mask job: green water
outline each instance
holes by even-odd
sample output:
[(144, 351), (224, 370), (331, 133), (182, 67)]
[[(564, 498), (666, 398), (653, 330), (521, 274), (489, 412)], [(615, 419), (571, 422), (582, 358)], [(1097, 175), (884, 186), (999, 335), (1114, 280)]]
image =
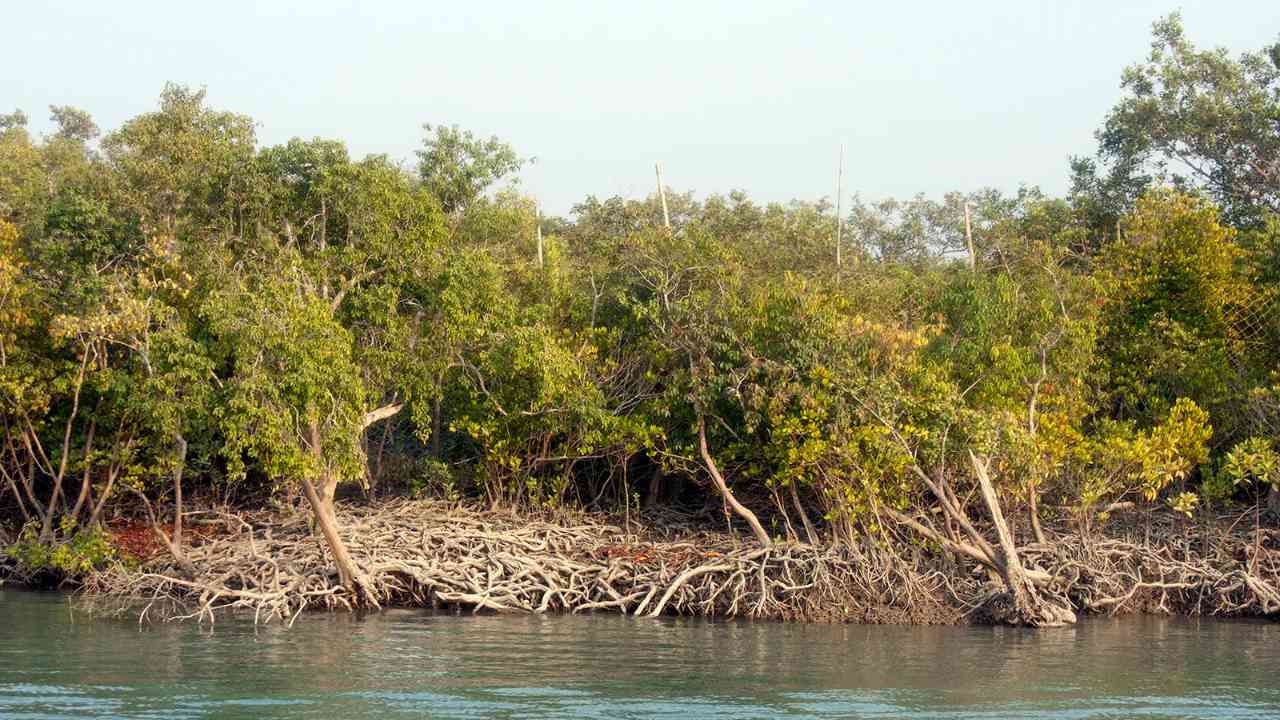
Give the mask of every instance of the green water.
[(980, 628), (906, 628), (632, 619), (606, 615), (581, 617), (463, 616), (395, 611), (358, 618), (341, 615), (305, 615), (292, 627), (255, 628), (250, 620), (221, 620), (212, 631), (192, 624), (141, 627), (131, 621), (95, 620), (74, 612), (63, 595), (0, 591), (0, 718), (467, 718), (949, 718), (1280, 718), (1280, 624), (1157, 619), (1087, 620), (1075, 628), (1046, 631)]

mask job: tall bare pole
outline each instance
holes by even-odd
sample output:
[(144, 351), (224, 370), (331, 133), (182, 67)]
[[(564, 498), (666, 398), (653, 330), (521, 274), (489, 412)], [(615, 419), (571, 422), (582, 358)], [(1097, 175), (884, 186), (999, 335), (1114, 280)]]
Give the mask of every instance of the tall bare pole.
[(543, 237), (541, 227), (541, 218), (540, 207), (536, 207), (535, 211), (536, 219), (537, 260), (539, 268), (542, 268), (544, 263), (543, 258)]
[(670, 230), (670, 224), (668, 208), (663, 181), (661, 173), (660, 164), (655, 163), (655, 171), (657, 182), (658, 193), (661, 201), (663, 216), (664, 227)]
[(976, 271), (976, 255), (972, 237), (971, 220), (971, 206), (967, 201), (964, 206), (965, 220), (965, 231), (969, 257), (969, 263), (971, 271)]
[(835, 211), (837, 223), (835, 243), (836, 245), (836, 261), (838, 267), (842, 264), (842, 231), (843, 227), (842, 204), (842, 184), (843, 172), (844, 144), (840, 145), (837, 176), (836, 202)]

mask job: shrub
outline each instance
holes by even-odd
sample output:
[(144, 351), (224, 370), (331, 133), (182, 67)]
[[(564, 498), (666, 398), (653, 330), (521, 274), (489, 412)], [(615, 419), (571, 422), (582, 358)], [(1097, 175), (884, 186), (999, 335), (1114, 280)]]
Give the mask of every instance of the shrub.
[(20, 574), (33, 578), (50, 576), (61, 579), (78, 577), (103, 566), (116, 559), (116, 553), (107, 533), (99, 527), (77, 529), (71, 521), (63, 521), (61, 528), (62, 541), (40, 542), (38, 524), (30, 523), (24, 527), (15, 543), (4, 551), (16, 563)]

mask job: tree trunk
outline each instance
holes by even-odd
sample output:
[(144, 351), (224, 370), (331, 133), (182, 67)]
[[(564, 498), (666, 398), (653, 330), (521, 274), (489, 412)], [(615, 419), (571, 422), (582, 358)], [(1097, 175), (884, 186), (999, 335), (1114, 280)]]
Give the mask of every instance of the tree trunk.
[(1047, 541), (1042, 528), (1038, 514), (1038, 489), (1032, 484), (1028, 494), (1028, 510), (1033, 534), (1037, 543), (1045, 545)]
[(17, 485), (14, 479), (8, 472), (4, 472), (3, 468), (0, 468), (0, 472), (3, 472), (5, 478), (11, 491), (17, 503), (25, 524), (31, 520), (31, 516), (28, 510)]
[(185, 438), (179, 433), (175, 433), (175, 441), (176, 463), (174, 471), (173, 480), (175, 501), (172, 543), (177, 553), (185, 558), (185, 554), (183, 550), (183, 493), (182, 482), (188, 448)]
[(371, 488), (382, 479), (384, 463), (383, 460), (390, 440), (392, 428), (392, 423), (387, 423), (383, 425), (381, 437), (378, 444), (377, 452), (370, 471), (369, 481)]
[(656, 506), (660, 500), (662, 485), (662, 469), (660, 463), (655, 462), (653, 471), (650, 477), (645, 502), (645, 508), (652, 508)]
[(969, 557), (986, 568), (994, 581), (1001, 583), (1007, 589), (1011, 607), (1005, 608), (996, 603), (990, 608), (993, 619), (1006, 623), (1036, 626), (1053, 626), (1075, 623), (1076, 616), (1069, 606), (1041, 597), (1040, 588), (1050, 589), (1054, 578), (1045, 571), (1023, 568), (988, 472), (987, 465), (971, 453), (971, 459), (981, 494), (991, 516), (998, 539), (997, 546), (992, 546), (975, 528), (959, 505), (945, 491), (917, 466), (915, 471), (938, 497), (944, 516), (954, 519), (967, 536), (968, 542), (949, 537), (929, 527), (923, 522), (887, 507), (879, 509), (899, 523), (940, 544), (944, 549)]
[(47, 511), (44, 505), (40, 502), (34, 487), (35, 469), (35, 460), (33, 454), (29, 454), (25, 473), (21, 476), (22, 484), (27, 496), (28, 501), (31, 505), (41, 523), (45, 522)]
[(1000, 550), (996, 558), (997, 568), (1013, 599), (1015, 609), (1019, 615), (1029, 619), (1038, 615), (1027, 579), (1016, 551), (1016, 547), (1000, 506), (993, 485), (990, 480), (986, 466), (978, 461), (977, 456), (970, 452), (970, 456), (984, 501), (991, 515)]
[(91, 418), (86, 438), (84, 454), (84, 466), (80, 490), (75, 503), (69, 514), (75, 521), (79, 521), (81, 511), (90, 495), (91, 485), (91, 470), (92, 466), (91, 459), (94, 437), (96, 429), (96, 408), (95, 417)]
[(323, 479), (319, 491), (309, 478), (302, 478), (302, 486), (318, 526), (332, 555), (341, 585), (349, 591), (356, 595), (365, 590), (363, 579), (339, 534), (336, 514), (333, 507), (332, 490), (335, 484), (331, 479)]
[(93, 507), (88, 523), (88, 527), (95, 527), (99, 525), (101, 521), (101, 516), (106, 503), (111, 496), (115, 481), (119, 474), (120, 468), (114, 464), (109, 468), (107, 482)]
[[(333, 557), (335, 567), (338, 573), (340, 584), (359, 600), (361, 595), (376, 606), (376, 599), (369, 590), (362, 574), (352, 559), (338, 531), (338, 523), (334, 507), (337, 479), (331, 473), (322, 470), (320, 488), (316, 487), (309, 477), (303, 477), (301, 481), (304, 493), (311, 507), (318, 526)], [(309, 428), (309, 440), (310, 449), (318, 467), (323, 467), (322, 446), (318, 426), (313, 422)]]
[(1058, 607), (1042, 599), (1029, 579), (1017, 553), (1015, 543), (1001, 508), (985, 462), (980, 462), (975, 454), (970, 450), (970, 456), (983, 498), (991, 515), (994, 528), (997, 534), (1000, 552), (997, 558), (997, 568), (1011, 596), (1017, 621), (1034, 626), (1051, 626), (1074, 623), (1076, 617), (1069, 609)]
[[(194, 566), (178, 544), (175, 544), (174, 538), (164, 531), (150, 501), (144, 492), (137, 488), (127, 488), (140, 499), (147, 512), (153, 534), (159, 539), (169, 552), (180, 569), (192, 578), (196, 574)], [(176, 513), (180, 513), (180, 505), (174, 509)]]
[(442, 421), (441, 416), (442, 404), (440, 395), (438, 393), (433, 400), (431, 418), (431, 456), (433, 460), (441, 460), (441, 431)]
[(815, 528), (809, 518), (802, 504), (796, 487), (796, 483), (793, 481), (788, 483), (791, 499), (795, 508), (801, 519), (804, 527), (809, 544), (814, 545), (818, 545), (818, 536)]
[(704, 416), (698, 415), (698, 427), (700, 451), (703, 460), (719, 492), (725, 500), (738, 516), (745, 520), (762, 546), (768, 547), (772, 545), (772, 540), (759, 521), (756, 515), (751, 510), (740, 503), (728, 487), (709, 451), (706, 436)]
[(82, 354), (82, 358), (74, 389), (71, 412), (66, 422), (62, 445), (62, 453), (57, 471), (53, 479), (53, 487), (39, 538), (42, 543), (46, 543), (53, 539), (53, 522), (57, 512), (58, 503), (62, 498), (62, 488), (69, 461), (72, 433), (79, 408), (86, 370), (89, 359), (89, 352), (86, 348)]

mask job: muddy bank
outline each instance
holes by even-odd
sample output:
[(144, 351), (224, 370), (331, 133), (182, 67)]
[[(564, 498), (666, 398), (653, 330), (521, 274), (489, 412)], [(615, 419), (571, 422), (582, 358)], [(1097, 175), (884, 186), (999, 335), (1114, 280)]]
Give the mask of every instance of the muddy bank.
[[(681, 615), (799, 621), (915, 624), (982, 623), (999, 619), (1005, 589), (989, 569), (906, 532), (886, 530), (856, 545), (827, 547), (791, 543), (762, 548), (744, 535), (701, 531), (675, 517), (624, 523), (582, 513), (538, 517), (423, 501), (398, 501), (378, 505), (340, 507), (342, 533), (364, 575), (358, 593), (341, 585), (325, 549), (303, 514), (208, 515), (211, 529), (189, 553), (195, 572), (185, 571), (163, 554), (141, 563), (119, 564), (82, 579), (81, 599), (99, 611), (136, 613), (149, 620), (192, 619), (213, 623), (222, 611), (248, 611), (260, 622), (290, 621), (307, 610), (353, 610), (363, 607), (416, 606), (519, 613), (616, 612), (636, 616)], [(1185, 615), (1280, 617), (1280, 530), (1246, 523), (1192, 526), (1169, 515), (1137, 525), (1115, 525), (1088, 535), (1049, 528), (1047, 543), (1021, 543), (1017, 553), (1043, 593), (1080, 614), (1146, 612)]]

